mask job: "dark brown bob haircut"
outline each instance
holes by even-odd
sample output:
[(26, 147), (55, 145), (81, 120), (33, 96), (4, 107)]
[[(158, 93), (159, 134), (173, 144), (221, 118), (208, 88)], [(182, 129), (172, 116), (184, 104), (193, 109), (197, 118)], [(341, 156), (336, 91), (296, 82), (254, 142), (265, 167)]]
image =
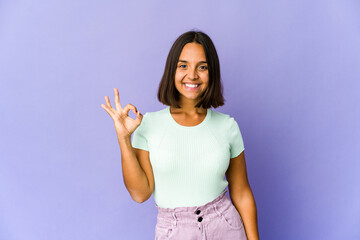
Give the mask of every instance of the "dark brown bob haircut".
[(214, 44), (208, 35), (200, 31), (188, 31), (179, 36), (175, 41), (170, 50), (167, 58), (164, 73), (160, 82), (157, 95), (159, 101), (164, 104), (170, 106), (177, 108), (181, 107), (179, 104), (180, 94), (175, 85), (175, 75), (179, 58), (183, 48), (188, 43), (196, 43), (201, 44), (204, 50), (208, 66), (209, 80), (208, 88), (200, 95), (199, 100), (195, 107), (199, 108), (201, 106), (206, 109), (212, 106), (215, 108), (224, 105), (223, 88), (220, 77), (220, 68), (219, 59)]

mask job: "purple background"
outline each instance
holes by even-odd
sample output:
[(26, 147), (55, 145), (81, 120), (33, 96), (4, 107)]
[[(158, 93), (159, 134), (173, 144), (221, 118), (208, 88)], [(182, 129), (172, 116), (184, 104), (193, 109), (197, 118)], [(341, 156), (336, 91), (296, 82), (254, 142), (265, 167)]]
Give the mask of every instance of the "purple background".
[(163, 72), (166, 58), (173, 41), (182, 33), (194, 28), (204, 31), (212, 38), (219, 53), (226, 105), (215, 110), (235, 116), (243, 134), (249, 179), (257, 203), (260, 239), (328, 239), (360, 240), (360, 163), (360, 107), (360, 1), (303, 0), (291, 1), (149, 1), (79, 1), (1, 0), (0, 5), (0, 211), (0, 240), (78, 240), (153, 239), (157, 211), (152, 197), (142, 205), (133, 201), (125, 188), (122, 177), (120, 151), (111, 117), (100, 107), (106, 94), (114, 105), (113, 87), (119, 88), (121, 105), (132, 103), (143, 113), (164, 108), (156, 99), (158, 85)]

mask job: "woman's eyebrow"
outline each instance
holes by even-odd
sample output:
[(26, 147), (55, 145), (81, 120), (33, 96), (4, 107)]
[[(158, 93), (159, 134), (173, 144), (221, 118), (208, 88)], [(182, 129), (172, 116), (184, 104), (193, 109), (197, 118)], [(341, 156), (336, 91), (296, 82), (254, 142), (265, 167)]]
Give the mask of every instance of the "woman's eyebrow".
[[(183, 62), (187, 63), (189, 61), (184, 60), (180, 60), (177, 62)], [(199, 61), (199, 63), (208, 63), (205, 61)]]

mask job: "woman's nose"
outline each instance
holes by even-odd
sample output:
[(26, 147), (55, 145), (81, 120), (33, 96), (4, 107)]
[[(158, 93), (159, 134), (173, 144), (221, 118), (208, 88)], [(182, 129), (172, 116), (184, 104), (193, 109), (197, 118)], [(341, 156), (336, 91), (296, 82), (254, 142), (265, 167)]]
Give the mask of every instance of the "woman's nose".
[(191, 79), (197, 79), (198, 77), (198, 75), (196, 69), (189, 69), (189, 71), (188, 75), (189, 79), (193, 80)]

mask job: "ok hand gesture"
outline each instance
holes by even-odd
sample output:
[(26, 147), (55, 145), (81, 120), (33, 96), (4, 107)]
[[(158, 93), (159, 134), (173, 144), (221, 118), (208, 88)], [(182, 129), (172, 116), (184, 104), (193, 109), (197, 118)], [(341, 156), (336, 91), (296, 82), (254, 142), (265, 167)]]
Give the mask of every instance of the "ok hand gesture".
[[(123, 109), (121, 106), (119, 98), (119, 93), (117, 88), (114, 88), (115, 98), (115, 103), (116, 109), (112, 108), (110, 101), (108, 96), (105, 96), (106, 105), (102, 104), (101, 105), (102, 108), (110, 115), (114, 122), (116, 132), (119, 138), (130, 138), (132, 134), (135, 130), (141, 123), (143, 116), (139, 111), (137, 111), (136, 107), (131, 104), (127, 104)], [(137, 115), (136, 119), (131, 118), (127, 113), (131, 110)]]

